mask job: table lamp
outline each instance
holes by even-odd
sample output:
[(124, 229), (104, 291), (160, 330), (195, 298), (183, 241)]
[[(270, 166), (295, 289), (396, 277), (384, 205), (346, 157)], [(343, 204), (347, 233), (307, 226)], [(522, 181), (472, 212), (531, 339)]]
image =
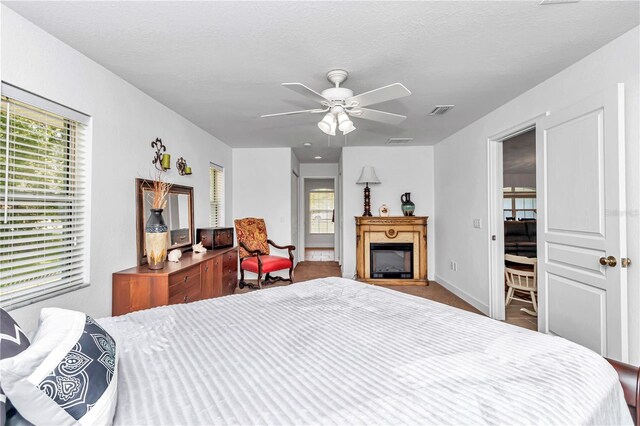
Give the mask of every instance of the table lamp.
[(379, 184), (381, 183), (375, 172), (374, 167), (370, 166), (363, 166), (361, 174), (356, 184), (365, 184), (364, 193), (364, 211), (363, 216), (372, 216), (371, 212), (370, 197), (370, 191), (369, 184)]

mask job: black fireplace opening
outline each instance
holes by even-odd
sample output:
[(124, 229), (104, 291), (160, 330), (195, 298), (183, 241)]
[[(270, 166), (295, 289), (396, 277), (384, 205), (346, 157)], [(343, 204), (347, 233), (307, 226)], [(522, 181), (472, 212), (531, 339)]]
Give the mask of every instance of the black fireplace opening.
[(370, 243), (370, 277), (373, 279), (396, 279), (400, 278), (413, 279), (413, 243)]

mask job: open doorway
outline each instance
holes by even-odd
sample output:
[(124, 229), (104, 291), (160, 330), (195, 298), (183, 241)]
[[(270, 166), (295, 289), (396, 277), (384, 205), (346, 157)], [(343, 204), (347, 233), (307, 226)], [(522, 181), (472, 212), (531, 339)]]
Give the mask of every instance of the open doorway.
[(536, 188), (536, 132), (535, 128), (502, 140), (502, 174), (503, 178), (502, 189), (504, 253), (505, 261), (505, 322), (534, 330), (538, 330), (537, 311), (537, 215)]
[[(488, 139), (489, 184), (489, 196), (490, 208), (489, 212), (490, 292), (490, 314), (492, 318), (533, 330), (538, 330), (537, 263), (537, 221), (538, 217), (537, 184), (537, 175), (538, 143), (536, 135), (537, 122), (541, 119), (542, 115), (505, 130)], [(522, 285), (510, 290), (515, 279)]]
[(335, 261), (335, 234), (336, 230), (335, 221), (336, 217), (335, 212), (335, 178), (304, 178), (304, 198), (305, 254), (305, 261)]

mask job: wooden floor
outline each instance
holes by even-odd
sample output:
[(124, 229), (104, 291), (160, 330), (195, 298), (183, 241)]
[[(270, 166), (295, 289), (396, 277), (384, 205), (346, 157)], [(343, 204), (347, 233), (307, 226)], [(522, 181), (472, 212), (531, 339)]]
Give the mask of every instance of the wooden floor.
[[(390, 289), (410, 294), (462, 309), (482, 315), (482, 313), (471, 305), (434, 281), (430, 281), (430, 286), (383, 286)], [(300, 282), (318, 278), (341, 276), (341, 270), (339, 264), (334, 261), (304, 261), (297, 264), (294, 273), (295, 282)], [(506, 310), (507, 318), (506, 322), (533, 330), (537, 330), (537, 325), (536, 318), (520, 311), (521, 307), (526, 306), (523, 302), (513, 301)], [(249, 292), (254, 290), (247, 288), (241, 290), (236, 288), (236, 294)], [(268, 286), (281, 286), (290, 284), (279, 282)], [(528, 307), (532, 306), (528, 303)]]
[(525, 312), (520, 311), (521, 308), (527, 308), (528, 310), (532, 310), (532, 304), (513, 300), (510, 305), (506, 307), (506, 318), (505, 322), (522, 327), (532, 330), (537, 331), (538, 327), (537, 322), (537, 318)]

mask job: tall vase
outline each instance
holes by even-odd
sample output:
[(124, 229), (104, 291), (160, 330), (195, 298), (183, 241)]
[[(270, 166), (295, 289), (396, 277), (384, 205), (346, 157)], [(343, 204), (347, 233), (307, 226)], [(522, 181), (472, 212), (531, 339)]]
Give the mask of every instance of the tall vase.
[(151, 214), (145, 226), (145, 238), (146, 248), (148, 267), (155, 270), (164, 268), (167, 252), (168, 238), (168, 228), (165, 223), (162, 215), (163, 209), (151, 209)]
[(413, 216), (414, 214), (415, 208), (415, 204), (411, 201), (409, 191), (401, 196), (401, 201), (402, 203), (401, 208), (404, 215), (405, 216)]

